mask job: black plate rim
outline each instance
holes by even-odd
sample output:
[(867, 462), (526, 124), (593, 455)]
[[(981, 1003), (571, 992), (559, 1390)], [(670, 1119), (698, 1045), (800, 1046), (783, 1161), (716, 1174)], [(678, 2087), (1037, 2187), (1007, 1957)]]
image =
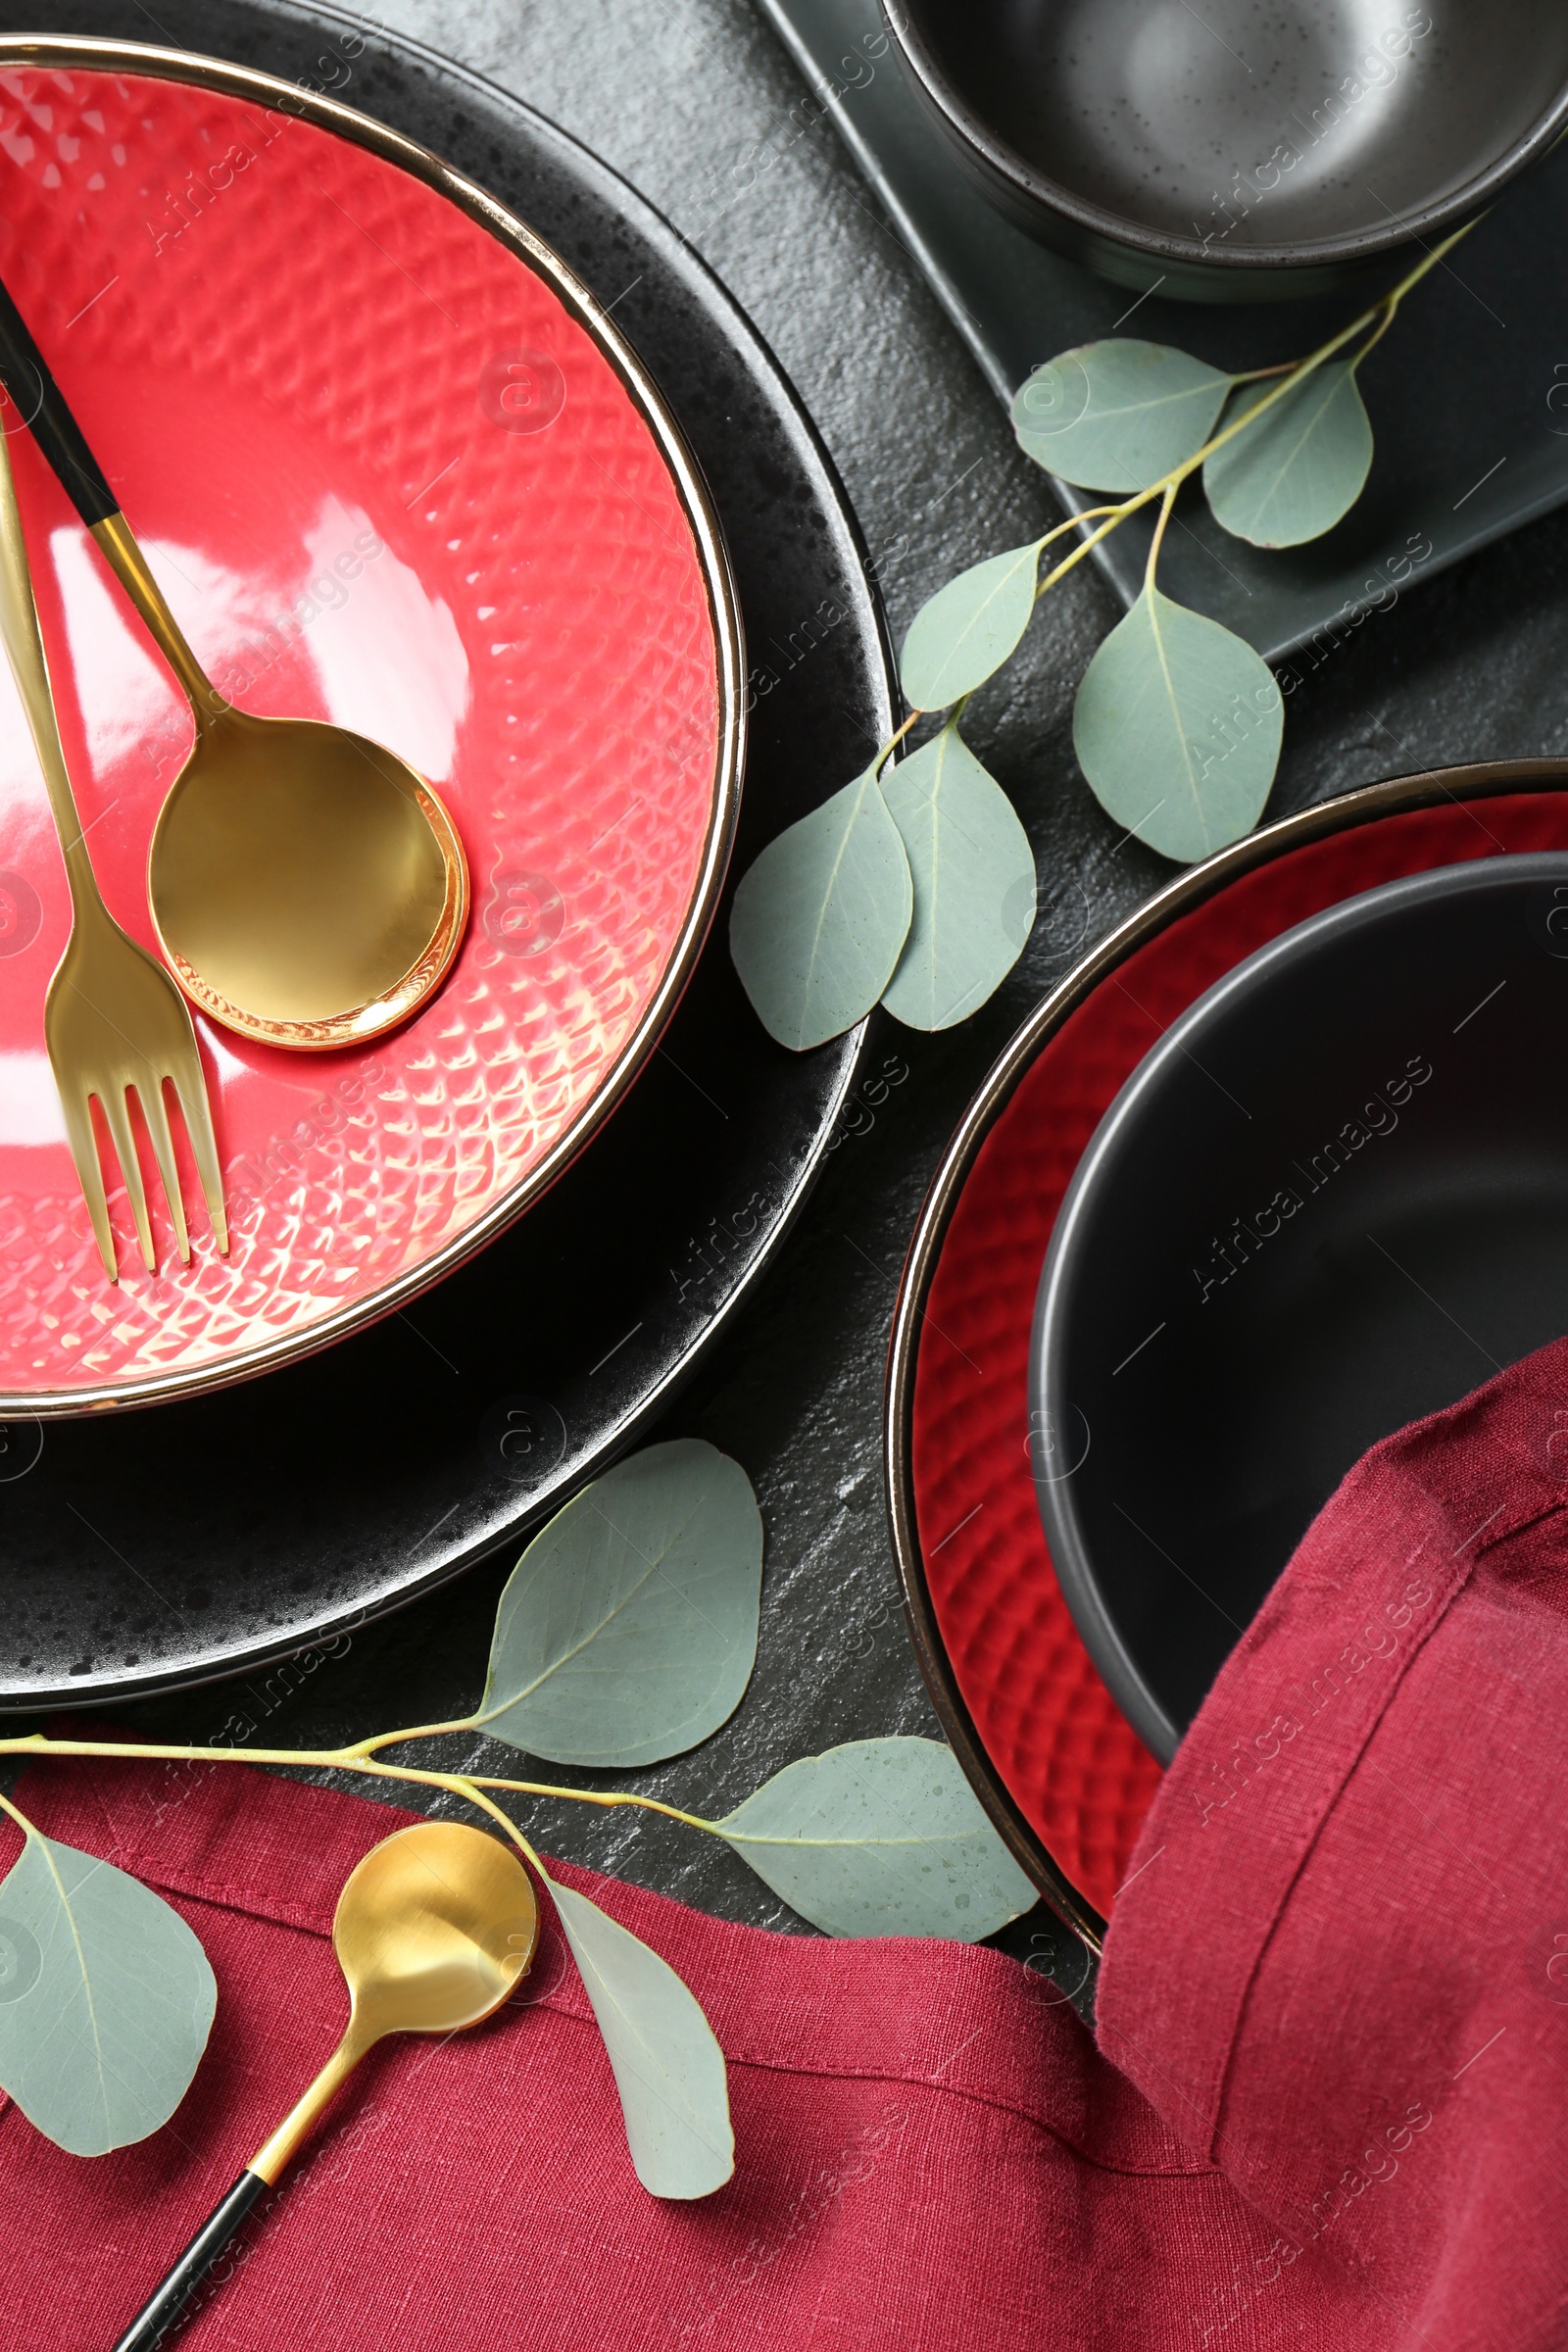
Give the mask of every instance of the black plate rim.
[(1026, 1818), (991, 1758), (958, 1685), (933, 1605), (915, 1511), (913, 1426), (915, 1374), (930, 1293), (949, 1228), (982, 1147), (1042, 1050), (1086, 999), (1141, 946), (1240, 878), (1291, 849), (1396, 814), (1459, 801), (1568, 790), (1568, 759), (1534, 759), (1464, 764), (1401, 776), (1326, 799), (1261, 829), (1180, 874), (1089, 952), (1028, 1015), (982, 1080), (929, 1183), (903, 1268), (890, 1341), (884, 1402), (884, 1474), (893, 1544), (910, 1637), (934, 1710), (982, 1805), (1017, 1861), (1057, 1915), (1098, 1958), (1108, 1924), (1066, 1876), (1046, 1842)]
[[(666, 1370), (622, 1413), (572, 1481), (406, 1583), (352, 1609), (332, 1612), (314, 1624), (170, 1671), (122, 1675), (103, 1689), (86, 1682), (0, 1694), (0, 1719), (100, 1710), (213, 1685), (309, 1654), (392, 1614), (529, 1539), (569, 1497), (638, 1442), (769, 1275), (820, 1173), (836, 1127), (858, 1078), (872, 1023), (869, 1017), (837, 1042), (841, 1068), (823, 1107), (814, 1142), (803, 1157), (764, 1241), (724, 1298)], [(880, 656), (881, 720), (890, 734), (902, 708), (896, 656), (867, 543), (837, 467), (821, 434), (771, 347), (710, 266), (657, 207), (589, 146), (505, 88), (422, 42), (376, 24), (377, 42), (416, 64), (439, 88), (471, 92), (484, 107), (520, 119), (541, 138), (575, 158), (584, 178), (597, 180), (612, 197), (617, 210), (699, 283), (713, 315), (723, 318), (734, 346), (765, 380), (824, 490), (824, 508), (864, 587), (863, 622), (869, 623)], [(254, 17), (318, 33), (323, 24), (364, 38), (366, 20), (325, 0), (247, 0)], [(711, 931), (704, 953), (727, 952)]]
[(1450, 194), (1380, 226), (1325, 239), (1241, 247), (1205, 246), (1200, 240), (1158, 229), (1090, 202), (1036, 169), (969, 105), (941, 65), (913, 15), (919, 0), (881, 0), (884, 22), (926, 103), (971, 154), (1004, 180), (1025, 204), (1060, 218), (1087, 234), (1152, 260), (1241, 279), (1266, 270), (1301, 271), (1359, 264), (1445, 235), (1490, 205), (1507, 184), (1554, 144), (1568, 124), (1568, 83), (1535, 123), (1491, 164)]
[[(1152, 1090), (1159, 1086), (1174, 1059), (1189, 1054), (1207, 1025), (1299, 961), (1311, 958), (1365, 927), (1379, 924), (1405, 908), (1447, 898), (1464, 899), (1522, 880), (1564, 876), (1564, 853), (1507, 853), (1424, 869), (1352, 894), (1267, 941), (1215, 981), (1163, 1032), (1124, 1081), (1086, 1145), (1061, 1202), (1040, 1274), (1030, 1340), (1028, 1399), (1032, 1414), (1046, 1416), (1052, 1395), (1060, 1395), (1065, 1322), (1090, 1237), (1096, 1183), (1108, 1160), (1126, 1150)], [(1126, 1641), (1102, 1590), (1069, 1481), (1041, 1482), (1035, 1489), (1049, 1548), (1068, 1609), (1100, 1673), (1139, 1736), (1162, 1765), (1169, 1766), (1185, 1731), (1165, 1707)]]

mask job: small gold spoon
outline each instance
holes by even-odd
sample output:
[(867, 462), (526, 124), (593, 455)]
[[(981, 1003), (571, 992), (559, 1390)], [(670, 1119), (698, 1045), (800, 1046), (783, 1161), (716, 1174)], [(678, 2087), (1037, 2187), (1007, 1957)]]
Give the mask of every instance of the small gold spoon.
[(0, 284), (0, 378), (190, 701), (196, 727), (194, 746), (156, 821), (149, 861), (149, 900), (160, 944), (191, 1001), (237, 1033), (276, 1046), (322, 1051), (371, 1039), (407, 1018), (445, 977), (461, 944), (468, 909), (468, 876), (463, 849), (445, 809), (426, 782), (390, 751), (347, 729), (317, 721), (257, 717), (229, 705), (208, 679), (171, 611), (105, 476), (8, 291)]
[(334, 1916), (333, 1944), (351, 1995), (349, 2022), (338, 2047), (288, 2116), (248, 2165), (117, 2345), (114, 2352), (152, 2352), (253, 2207), (283, 2171), (354, 2067), (372, 2045), (393, 2032), (445, 2035), (477, 2024), (501, 2006), (530, 1965), (537, 1939), (538, 1911), (531, 1884), (519, 1859), (493, 1837), (464, 1824), (423, 1821), (372, 1847), (346, 1881)]

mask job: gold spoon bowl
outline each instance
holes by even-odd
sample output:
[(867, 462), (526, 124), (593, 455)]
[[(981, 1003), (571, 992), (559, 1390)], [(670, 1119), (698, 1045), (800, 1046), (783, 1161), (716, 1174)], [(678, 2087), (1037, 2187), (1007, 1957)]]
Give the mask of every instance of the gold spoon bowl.
[(160, 811), (149, 854), (149, 901), (160, 944), (189, 997), (216, 1018), (240, 1034), (276, 1046), (325, 1050), (368, 1041), (407, 1018), (441, 982), (460, 947), (468, 910), (468, 876), (462, 845), (443, 806), (428, 784), (390, 751), (350, 730), (318, 721), (255, 716), (225, 702), (207, 678), (170, 610), (124, 518), (119, 512), (91, 525), (93, 536), (185, 691), (197, 725), (193, 748)]
[(273, 2184), (348, 2074), (374, 2043), (394, 2033), (448, 2034), (477, 2025), (503, 2004), (532, 1961), (538, 1931), (537, 1901), (522, 1862), (492, 1836), (464, 1824), (426, 1821), (396, 1834), (370, 1850), (346, 1881), (334, 1917), (333, 1944), (350, 1995), (350, 2017), (338, 2048), (246, 2170)]
[(370, 1849), (346, 1881), (334, 1916), (333, 1944), (349, 1991), (350, 2017), (338, 2047), (291, 2111), (250, 2162), (118, 2343), (114, 2352), (151, 2352), (164, 2342), (172, 2324), (268, 2188), (277, 2180), (341, 2085), (367, 2051), (392, 2033), (447, 2035), (481, 2023), (506, 2001), (531, 1963), (538, 1936), (538, 1909), (531, 1883), (519, 1858), (494, 1838), (465, 1824), (425, 1821), (400, 1831)]

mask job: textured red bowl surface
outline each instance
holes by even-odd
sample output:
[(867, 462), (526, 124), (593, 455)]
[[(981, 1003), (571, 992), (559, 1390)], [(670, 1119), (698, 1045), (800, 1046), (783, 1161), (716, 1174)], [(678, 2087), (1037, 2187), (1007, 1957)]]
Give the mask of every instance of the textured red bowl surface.
[[(456, 200), (355, 140), (245, 97), (154, 74), (72, 70), (0, 73), (0, 270), (85, 427), (183, 627), (220, 689), (256, 711), (333, 719), (385, 742), (438, 787), (470, 859), (474, 916), (453, 976), (417, 1020), (363, 1051), (309, 1057), (250, 1045), (197, 1018), (225, 1175), (233, 1255), (220, 1259), (199, 1213), (194, 1264), (181, 1270), (158, 1200), (159, 1275), (141, 1271), (122, 1186), (111, 1192), (122, 1277), (113, 1291), (99, 1269), (43, 1046), (43, 997), (69, 931), (69, 900), (41, 779), (8, 671), (0, 691), (0, 1408), (66, 1409), (197, 1385), (298, 1352), (407, 1296), (532, 1196), (627, 1074), (679, 989), (717, 887), (734, 804), (733, 639), (716, 543), (675, 439), (549, 276)], [(11, 438), (65, 736), (91, 852), (111, 911), (151, 949), (144, 866), (153, 820), (192, 736), (189, 710), (25, 432)]]
[(1085, 1650), (1061, 1594), (1038, 1516), (1030, 1458), (1026, 1365), (1038, 1278), (1056, 1214), (1081, 1153), (1115, 1094), (1164, 1029), (1236, 963), (1287, 929), (1346, 898), (1402, 875), (1494, 854), (1568, 848), (1568, 791), (1545, 791), (1449, 804), (1382, 817), (1282, 853), (1178, 918), (1111, 971), (1045, 1045), (982, 1145), (948, 1228), (925, 1304), (915, 1369), (910, 1454), (921, 1569), (949, 1669), (997, 1776), (1066, 1877), (1103, 1918), (1109, 1915), (1160, 1771), (1117, 1707)]

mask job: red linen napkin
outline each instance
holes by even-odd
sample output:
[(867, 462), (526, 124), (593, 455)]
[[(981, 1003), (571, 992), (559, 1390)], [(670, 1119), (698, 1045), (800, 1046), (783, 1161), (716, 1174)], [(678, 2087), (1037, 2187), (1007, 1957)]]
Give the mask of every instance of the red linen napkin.
[[(1322, 1515), (1216, 1688), (1162, 1786), (1110, 1932), (1101, 1996), (1101, 2050), (1052, 1987), (1004, 1956), (951, 1944), (785, 1937), (728, 1925), (564, 1866), (561, 1872), (666, 1956), (701, 1997), (728, 2057), (739, 2171), (724, 2191), (696, 2205), (659, 2204), (634, 2180), (604, 2047), (552, 1923), (523, 1993), (487, 2027), (440, 2044), (391, 2043), (367, 2062), (293, 2177), (257, 2216), (179, 2341), (193, 2352), (541, 2352), (762, 2344), (867, 2352), (1185, 2352), (1310, 2347), (1312, 2352), (1527, 2352), (1568, 2344), (1568, 1841), (1562, 1785), (1568, 1707), (1567, 1342), (1369, 1455)], [(45, 2352), (106, 2348), (331, 2046), (345, 2007), (327, 1935), (338, 1888), (360, 1856), (405, 1815), (243, 1769), (80, 1762), (35, 1768), (20, 1795), (40, 1828), (158, 1885), (202, 1936), (220, 1988), (212, 2046), (173, 2123), (142, 2145), (88, 2163), (52, 2149), (12, 2106), (0, 2110), (0, 2346)]]
[[(524, 1994), (490, 2025), (437, 2045), (391, 2043), (366, 2061), (309, 2153), (233, 2248), (233, 2269), (177, 2340), (187, 2352), (607, 2352), (763, 2344), (801, 2352), (1013, 2352), (1031, 2345), (1152, 2352), (1192, 2342), (1188, 2313), (1212, 2273), (1250, 2259), (1260, 2229), (1216, 2170), (1189, 2154), (1046, 1983), (1006, 1957), (955, 1944), (899, 1940), (852, 1943), (749, 1931), (562, 1865), (563, 1879), (590, 1893), (670, 1960), (697, 1991), (727, 2054), (739, 2169), (726, 2189), (695, 2205), (656, 2202), (633, 2177), (609, 2066), (575, 1974), (550, 1923)], [(38, 1827), (158, 1885), (202, 1936), (219, 1980), (218, 2020), (194, 2087), (169, 2127), (138, 2146), (87, 2162), (45, 2143), (13, 2105), (0, 2112), (0, 2344), (14, 2352), (104, 2352), (322, 2059), (342, 2027), (344, 2000), (327, 1935), (337, 1891), (358, 1858), (409, 1816), (247, 1770), (80, 1762), (34, 1768), (19, 1793)], [(1300, 2272), (1317, 2345), (1336, 2347), (1333, 2287)]]
[(1108, 1937), (1098, 2005), (1101, 2045), (1145, 2091), (1194, 2156), (1218, 2163), (1260, 2216), (1256, 2247), (1243, 2265), (1216, 2262), (1189, 2342), (1239, 2347), (1296, 2340), (1289, 2332), (1302, 2262), (1327, 2254), (1360, 2291), (1364, 2344), (1522, 2352), (1568, 2342), (1568, 1340), (1543, 1349), (1453, 1407), (1383, 1442), (1355, 1468), (1315, 1523), (1202, 1707), (1151, 1809)]

